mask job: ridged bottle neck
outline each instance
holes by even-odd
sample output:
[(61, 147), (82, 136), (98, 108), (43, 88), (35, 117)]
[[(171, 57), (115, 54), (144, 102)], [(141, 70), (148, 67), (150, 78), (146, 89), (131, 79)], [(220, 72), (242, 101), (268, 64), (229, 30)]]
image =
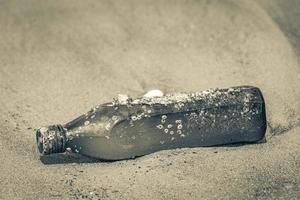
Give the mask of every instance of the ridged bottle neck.
[(36, 135), (36, 139), (38, 148), (40, 153), (44, 155), (64, 152), (66, 149), (66, 136), (64, 128), (60, 125), (52, 125), (47, 127), (43, 127), (37, 130)]

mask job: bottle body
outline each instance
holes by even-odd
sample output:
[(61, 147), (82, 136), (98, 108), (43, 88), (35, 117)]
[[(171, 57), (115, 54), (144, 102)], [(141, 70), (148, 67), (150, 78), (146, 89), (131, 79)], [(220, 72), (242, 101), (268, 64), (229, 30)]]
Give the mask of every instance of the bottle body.
[(242, 142), (255, 142), (264, 138), (266, 127), (266, 120), (264, 100), (261, 93), (258, 88), (246, 86), (226, 89), (209, 90), (197, 93), (185, 93), (169, 94), (162, 97), (134, 99), (136, 100), (127, 99), (126, 101), (116, 101), (96, 107), (84, 115), (62, 126), (66, 137), (65, 146), (70, 148), (74, 151), (92, 157), (109, 160), (115, 160), (131, 158), (147, 154), (161, 150), (177, 148), (219, 145)]

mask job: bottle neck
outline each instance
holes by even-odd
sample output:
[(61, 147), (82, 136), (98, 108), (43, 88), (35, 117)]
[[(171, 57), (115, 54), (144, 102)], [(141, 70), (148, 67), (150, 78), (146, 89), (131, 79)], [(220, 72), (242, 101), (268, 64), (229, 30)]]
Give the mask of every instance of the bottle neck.
[(37, 144), (39, 151), (42, 155), (45, 155), (55, 153), (61, 153), (65, 151), (66, 149), (66, 141), (67, 141), (65, 132), (64, 128), (60, 125), (52, 125), (47, 127), (43, 127), (37, 130), (36, 134), (36, 138)]

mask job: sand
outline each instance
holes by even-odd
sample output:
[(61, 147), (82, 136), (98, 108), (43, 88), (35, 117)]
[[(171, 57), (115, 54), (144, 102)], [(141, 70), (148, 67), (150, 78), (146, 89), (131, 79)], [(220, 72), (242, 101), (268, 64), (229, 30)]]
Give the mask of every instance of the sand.
[[(291, 0), (287, 3), (283, 0), (246, 1), (133, 1), (92, 1), (38, 1), (31, 0), (21, 1), (5, 0), (0, 2), (0, 150), (0, 199), (300, 199), (300, 68), (299, 64), (300, 46), (299, 1)], [(203, 148), (181, 149), (162, 151), (135, 159), (110, 163), (97, 161), (77, 155), (56, 155), (40, 158), (36, 150), (34, 130), (40, 126), (67, 122), (98, 104), (107, 102), (121, 92), (135, 97), (140, 96), (151, 89), (159, 89), (165, 92), (187, 91), (199, 91), (214, 87), (223, 88), (238, 85), (252, 85), (260, 87), (265, 97), (268, 121), (267, 142), (260, 144)]]

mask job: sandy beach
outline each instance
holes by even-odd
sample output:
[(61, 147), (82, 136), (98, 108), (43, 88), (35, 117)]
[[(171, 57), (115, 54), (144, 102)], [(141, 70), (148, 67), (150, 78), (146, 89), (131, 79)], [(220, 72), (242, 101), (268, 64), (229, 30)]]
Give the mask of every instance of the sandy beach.
[[(296, 0), (226, 1), (165, 0), (153, 1), (140, 0), (116, 1), (103, 0), (73, 1), (1, 0), (0, 5), (0, 192), (0, 199), (186, 199), (300, 199), (300, 2)], [(239, 85), (251, 85), (259, 87), (263, 92), (266, 104), (268, 126), (266, 136), (267, 143), (203, 148), (190, 148), (162, 151), (135, 159), (112, 162), (102, 162), (74, 154), (62, 154), (40, 157), (36, 148), (34, 130), (42, 126), (67, 122), (84, 113), (94, 106), (111, 101), (118, 94), (126, 94), (137, 98), (152, 89), (159, 89), (165, 92), (180, 92), (199, 91), (211, 88), (223, 88)]]

